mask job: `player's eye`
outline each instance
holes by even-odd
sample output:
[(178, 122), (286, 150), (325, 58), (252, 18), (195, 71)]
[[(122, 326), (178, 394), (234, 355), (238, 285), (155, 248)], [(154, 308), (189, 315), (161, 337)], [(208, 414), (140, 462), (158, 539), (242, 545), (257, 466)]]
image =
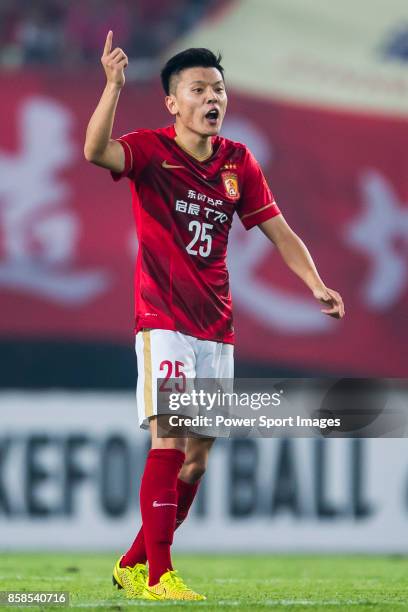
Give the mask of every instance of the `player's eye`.
[(202, 92), (202, 88), (197, 88), (193, 89), (193, 91), (198, 93)]

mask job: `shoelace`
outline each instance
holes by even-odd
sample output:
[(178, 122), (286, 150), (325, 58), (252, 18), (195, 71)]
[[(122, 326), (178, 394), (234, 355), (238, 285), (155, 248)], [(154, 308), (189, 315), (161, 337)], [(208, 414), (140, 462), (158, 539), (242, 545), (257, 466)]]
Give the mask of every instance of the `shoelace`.
[(135, 566), (132, 568), (130, 568), (132, 573), (135, 576), (133, 577), (138, 577), (139, 574), (144, 574), (144, 569), (141, 567)]
[(189, 589), (180, 576), (177, 575), (177, 570), (172, 570), (170, 573), (171, 580), (174, 585), (175, 586), (181, 590), (185, 591), (189, 590)]

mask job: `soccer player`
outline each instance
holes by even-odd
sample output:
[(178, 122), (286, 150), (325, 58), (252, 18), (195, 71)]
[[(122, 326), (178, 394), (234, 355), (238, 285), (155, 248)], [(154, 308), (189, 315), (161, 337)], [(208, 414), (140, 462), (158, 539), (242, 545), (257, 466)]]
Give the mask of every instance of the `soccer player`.
[(287, 224), (276, 203), (257, 162), (246, 146), (218, 136), (227, 107), (227, 96), (221, 59), (205, 48), (188, 49), (170, 58), (161, 73), (167, 108), (175, 124), (155, 130), (139, 129), (114, 140), (111, 136), (117, 103), (125, 81), (124, 71), (129, 61), (121, 48), (112, 48), (113, 33), (108, 32), (101, 60), (107, 80), (105, 88), (87, 129), (84, 151), (86, 160), (111, 171), (114, 181), (127, 177), (130, 181), (139, 244), (135, 280), (135, 326), (138, 367), (137, 403), (140, 426), (150, 429), (152, 445), (147, 457), (140, 488), (141, 528), (129, 550), (117, 562), (113, 571), (113, 582), (131, 598), (198, 600), (206, 598), (191, 590), (173, 568), (170, 552), (174, 531), (185, 520), (206, 467), (213, 438), (171, 438), (158, 436), (156, 380), (162, 378), (177, 378), (182, 385), (189, 378), (231, 379), (233, 375), (233, 348), (234, 336), (226, 257), (227, 242), (233, 214), (237, 213), (246, 230), (258, 226), (279, 251), (289, 268), (301, 278), (318, 301), (324, 305), (322, 313), (337, 318), (344, 317), (344, 306), (339, 294), (324, 284), (305, 245)]

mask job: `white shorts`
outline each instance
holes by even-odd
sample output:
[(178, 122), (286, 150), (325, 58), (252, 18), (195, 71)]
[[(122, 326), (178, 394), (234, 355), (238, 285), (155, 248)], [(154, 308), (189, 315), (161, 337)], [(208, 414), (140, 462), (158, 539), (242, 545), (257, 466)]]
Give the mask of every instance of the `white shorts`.
[(136, 395), (139, 425), (143, 428), (148, 428), (149, 418), (157, 414), (157, 379), (169, 378), (182, 380), (184, 374), (187, 379), (201, 378), (213, 379), (232, 379), (234, 374), (233, 345), (219, 342), (199, 339), (176, 331), (157, 329), (139, 331), (136, 335), (136, 351), (138, 367), (138, 375)]

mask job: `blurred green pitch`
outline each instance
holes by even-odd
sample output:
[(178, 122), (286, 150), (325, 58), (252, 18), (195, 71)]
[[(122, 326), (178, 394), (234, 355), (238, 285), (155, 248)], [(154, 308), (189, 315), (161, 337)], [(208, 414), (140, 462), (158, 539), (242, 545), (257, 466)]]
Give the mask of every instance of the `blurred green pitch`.
[[(62, 590), (70, 592), (70, 607), (59, 609), (116, 610), (134, 608), (146, 610), (168, 608), (180, 610), (201, 608), (207, 611), (226, 609), (241, 611), (268, 609), (292, 611), (306, 610), (310, 611), (351, 610), (365, 611), (374, 610), (408, 610), (408, 558), (396, 556), (256, 555), (174, 555), (175, 565), (190, 586), (200, 592), (206, 594), (207, 601), (198, 603), (148, 602), (127, 600), (121, 593), (114, 590), (111, 584), (111, 571), (118, 554), (107, 554), (1, 553), (0, 558), (0, 590)], [(59, 608), (47, 606), (35, 609), (48, 610)]]

